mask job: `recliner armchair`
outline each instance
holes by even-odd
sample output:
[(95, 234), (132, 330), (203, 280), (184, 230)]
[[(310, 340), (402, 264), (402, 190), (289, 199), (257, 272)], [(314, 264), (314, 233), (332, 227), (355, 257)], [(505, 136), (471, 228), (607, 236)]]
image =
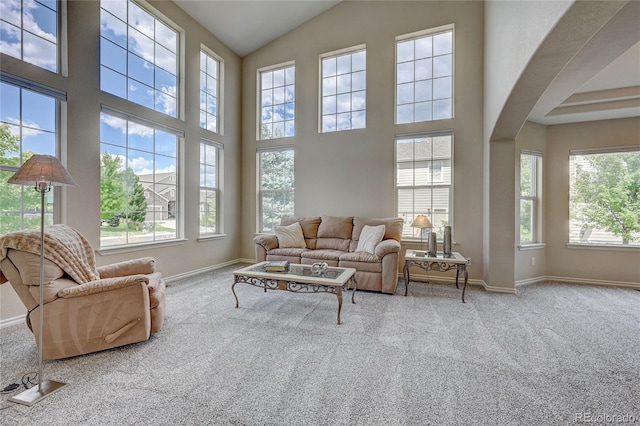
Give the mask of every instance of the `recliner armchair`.
[[(44, 306), (43, 359), (59, 359), (99, 351), (146, 340), (162, 328), (165, 309), (165, 284), (160, 273), (155, 271), (155, 260), (150, 256), (94, 268), (96, 278), (80, 284), (58, 265), (48, 258), (44, 259)], [(34, 334), (38, 335), (40, 309), (39, 308), (40, 255), (34, 253), (4, 246), (0, 257), (0, 283), (8, 280), (27, 309), (27, 324)], [(81, 254), (93, 260), (95, 255), (87, 242), (89, 253)], [(65, 225), (52, 225), (57, 228)]]

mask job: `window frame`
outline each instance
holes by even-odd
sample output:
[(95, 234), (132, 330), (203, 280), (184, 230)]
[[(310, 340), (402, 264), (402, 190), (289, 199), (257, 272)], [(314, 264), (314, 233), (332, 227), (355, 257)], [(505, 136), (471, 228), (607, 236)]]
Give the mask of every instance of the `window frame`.
[[(567, 247), (572, 248), (592, 248), (605, 249), (628, 250), (636, 250), (640, 249), (640, 240), (624, 243), (623, 237), (616, 237), (613, 232), (595, 228), (588, 227), (587, 239), (583, 237), (585, 223), (578, 231), (573, 224), (572, 200), (575, 170), (574, 157), (587, 157), (591, 155), (610, 154), (636, 153), (640, 156), (640, 145), (630, 145), (626, 146), (620, 146), (579, 149), (570, 149), (568, 157), (568, 191), (569, 195), (568, 200), (568, 222)], [(591, 231), (597, 231), (600, 235), (592, 243), (587, 240), (593, 235)], [(572, 236), (577, 233), (577, 239)], [(619, 241), (610, 241), (615, 238)]]
[[(441, 215), (442, 207), (434, 204), (434, 189), (448, 188), (448, 194), (446, 225), (454, 226), (454, 180), (455, 175), (454, 158), (454, 130), (445, 130), (404, 134), (397, 134), (394, 139), (395, 156), (394, 160), (395, 176), (394, 184), (396, 216), (404, 219), (402, 241), (420, 241), (420, 234), (423, 230), (414, 229), (410, 232), (412, 222), (418, 214), (423, 214), (428, 217), (437, 233), (440, 242), (443, 237), (443, 230), (445, 225), (439, 223), (434, 219), (434, 215)], [(433, 158), (433, 142), (430, 160), (415, 160), (415, 140), (423, 138), (433, 138), (435, 137), (450, 137), (449, 155), (448, 159), (444, 157)], [(411, 190), (430, 189), (430, 198), (428, 202), (430, 206), (426, 211), (417, 211), (414, 200), (412, 210), (405, 213), (400, 212), (400, 190)], [(399, 185), (399, 170), (410, 169), (416, 170), (416, 163), (426, 163), (430, 166), (426, 168), (430, 183), (415, 185), (415, 171), (413, 175), (414, 185)], [(398, 153), (399, 141), (414, 139), (414, 145), (413, 149), (414, 155), (412, 160), (400, 161)], [(434, 181), (431, 165), (436, 162), (442, 163), (442, 180)], [(447, 160), (450, 164), (450, 178), (448, 184), (444, 179)], [(399, 167), (401, 164), (411, 165), (411, 167)], [(413, 234), (411, 237), (406, 234)]]
[[(446, 120), (450, 120), (455, 118), (455, 30), (455, 24), (450, 24), (423, 30), (398, 36), (395, 38), (394, 79), (394, 125), (410, 125), (415, 123), (432, 122)], [(431, 72), (431, 77), (419, 81), (430, 81), (432, 87), (430, 100), (423, 101), (431, 103), (431, 118), (426, 120), (415, 120), (415, 87), (414, 85), (413, 102), (400, 104), (398, 102), (398, 85), (408, 82), (399, 83), (398, 80), (398, 45), (403, 42), (435, 36), (451, 32), (451, 72), (450, 76), (451, 80), (451, 97), (434, 99), (433, 88), (433, 58), (446, 55), (435, 55), (432, 53), (428, 58), (432, 59)], [(442, 118), (434, 118), (434, 109), (433, 105), (434, 101), (450, 99), (450, 116)], [(400, 105), (413, 105), (412, 120), (399, 122), (398, 110)], [(416, 80), (415, 77), (411, 81), (415, 86)], [(414, 65), (415, 72), (415, 57), (412, 61)], [(406, 63), (411, 61), (403, 61)], [(440, 77), (446, 77), (449, 75)]]
[[(0, 163), (0, 172), (16, 172), (26, 160), (24, 156), (24, 137), (25, 129), (39, 129), (32, 126), (24, 126), (23, 95), (24, 91), (28, 91), (40, 96), (45, 96), (54, 101), (53, 131), (42, 130), (38, 133), (53, 133), (53, 152), (46, 150), (37, 151), (33, 154), (46, 154), (53, 155), (64, 164), (63, 145), (62, 133), (64, 135), (63, 120), (66, 109), (67, 93), (56, 89), (28, 80), (2, 72), (0, 72), (0, 83), (16, 87), (19, 92), (19, 114), (18, 123), (12, 123), (4, 120), (0, 123), (19, 128), (20, 135), (18, 143), (19, 166), (15, 166)], [(58, 223), (62, 214), (62, 205), (61, 201), (64, 191), (63, 187), (54, 187), (52, 191), (45, 194), (45, 224)], [(30, 185), (21, 185), (20, 196), (20, 209), (12, 212), (20, 214), (20, 228), (11, 231), (23, 230), (32, 228), (25, 228), (25, 216), (29, 214), (25, 207), (25, 191), (34, 191)], [(40, 224), (39, 213), (36, 227), (39, 228)], [(38, 196), (38, 210), (40, 205)]]
[[(291, 199), (293, 200), (293, 210), (288, 214), (293, 215), (295, 211), (295, 150), (293, 146), (280, 146), (282, 147), (277, 147), (258, 149), (256, 153), (257, 179), (257, 221), (256, 225), (259, 233), (271, 232), (275, 229), (265, 229), (265, 224), (263, 223), (264, 213), (264, 195), (267, 193), (276, 193), (289, 194)], [(293, 187), (289, 188), (274, 190), (262, 190), (263, 174), (262, 154), (271, 152), (291, 152), (293, 156)], [(280, 224), (274, 224), (275, 227)]]
[[(366, 116), (367, 108), (367, 53), (366, 44), (362, 44), (321, 54), (319, 58), (319, 106), (318, 133), (322, 134), (329, 133), (335, 133), (345, 131), (367, 129), (367, 120)], [(336, 64), (336, 73), (327, 77), (324, 76), (324, 64), (327, 59), (336, 58), (336, 63), (339, 57), (351, 56), (350, 61), (349, 72), (339, 73)], [(349, 74), (349, 82), (350, 90), (339, 93), (337, 77)], [(363, 89), (353, 91), (353, 74), (363, 72), (364, 78)], [(364, 51), (364, 69), (353, 70), (353, 56)], [(350, 108), (344, 111), (338, 112), (337, 107), (339, 103), (337, 99), (340, 95), (348, 95), (349, 99)], [(325, 99), (332, 96), (336, 96), (336, 112), (325, 113)], [(336, 79), (336, 91), (325, 96), (325, 81), (333, 77)], [(353, 97), (354, 93), (362, 93), (364, 100), (363, 108), (359, 109), (353, 109)], [(338, 123), (338, 115), (348, 114), (350, 124), (349, 128), (339, 128)], [(358, 112), (363, 112), (362, 126), (358, 127), (353, 127), (353, 122), (352, 115)], [(324, 118), (330, 116), (335, 117), (333, 130), (325, 130), (324, 122)]]
[[(20, 24), (18, 25), (5, 19), (1, 19), (2, 23), (7, 23), (4, 25), (0, 24), (3, 28), (7, 25), (18, 29), (20, 33), (20, 56), (14, 56), (6, 52), (2, 53), (50, 72), (57, 74), (61, 74), (62, 64), (62, 49), (64, 37), (62, 33), (64, 28), (63, 24), (65, 19), (66, 0), (60, 0), (56, 2), (56, 10), (51, 9), (48, 5), (37, 0), (37, 3), (55, 14), (55, 23), (56, 27), (55, 42), (41, 36), (24, 27), (24, 4), (25, 0), (20, 0)], [(24, 46), (25, 42), (24, 37), (25, 32), (40, 40), (42, 40), (55, 46), (55, 69), (51, 69), (45, 66), (37, 64), (24, 58)], [(45, 32), (38, 26), (37, 28)]]
[[(176, 170), (173, 178), (175, 182), (174, 188), (175, 192), (173, 204), (168, 205), (167, 214), (171, 213), (171, 206), (173, 206), (173, 213), (176, 221), (174, 238), (156, 238), (155, 234), (150, 241), (139, 241), (129, 242), (129, 230), (126, 235), (127, 242), (109, 245), (103, 245), (102, 231), (100, 228), (99, 249), (100, 253), (121, 251), (143, 246), (175, 243), (184, 239), (184, 232), (183, 228), (184, 218), (183, 198), (184, 194), (181, 177), (183, 168), (182, 155), (184, 139), (184, 131), (140, 117), (102, 104), (99, 119), (101, 129), (102, 127), (102, 115), (108, 115), (127, 122), (127, 130), (130, 124), (147, 127), (154, 131), (154, 146), (153, 151), (146, 151), (154, 156), (153, 167), (153, 185), (157, 184), (156, 158), (159, 154), (155, 147), (156, 137), (155, 130), (176, 136), (175, 159)], [(129, 147), (129, 135), (127, 131), (124, 136), (126, 140), (124, 149), (128, 159), (130, 150), (141, 152), (138, 149)], [(103, 154), (102, 145), (107, 144), (119, 148), (118, 146), (103, 140), (102, 129), (100, 136), (100, 160)], [(154, 218), (154, 233), (155, 229), (157, 210), (152, 210)], [(102, 205), (100, 205), (100, 216), (102, 216)], [(100, 172), (100, 181), (102, 184), (102, 176)], [(100, 189), (100, 197), (103, 195)]]
[[(257, 69), (256, 74), (257, 81), (256, 102), (256, 121), (257, 125), (256, 132), (256, 140), (262, 141), (287, 138), (296, 136), (296, 69), (295, 61), (289, 61)], [(263, 137), (262, 126), (268, 123), (263, 122), (263, 108), (265, 108), (263, 97), (263, 91), (267, 90), (270, 88), (263, 89), (263, 73), (273, 73), (282, 69), (284, 73), (283, 87), (285, 91), (282, 103), (275, 104), (272, 99), (271, 106), (278, 105), (283, 105), (283, 109), (285, 115), (282, 120), (283, 132), (282, 136), (274, 136), (274, 132), (272, 127), (271, 133), (271, 137)], [(293, 100), (288, 102), (286, 98), (286, 86), (293, 86)], [(286, 119), (287, 105), (293, 103), (293, 119)], [(287, 69), (293, 68), (293, 84), (287, 84)], [(292, 121), (292, 134), (287, 135), (287, 123)]]
[[(215, 212), (214, 214), (215, 228), (213, 232), (203, 232), (200, 224), (203, 212), (202, 207), (202, 202), (199, 195), (199, 233), (199, 238), (202, 239), (219, 236), (223, 234), (223, 230), (221, 218), (222, 216), (222, 193), (221, 189), (224, 148), (223, 144), (202, 138), (200, 139), (200, 160), (199, 158), (200, 171), (199, 194), (204, 190), (215, 192)], [(202, 167), (207, 165), (215, 167), (215, 183), (213, 187), (206, 185), (202, 185), (203, 179)], [(215, 148), (215, 164), (203, 163), (202, 153), (204, 152), (204, 146), (209, 146)], [(204, 181), (207, 181), (205, 177)]]
[[(101, 25), (99, 37), (100, 44), (99, 65), (100, 91), (160, 113), (168, 117), (181, 119), (184, 115), (184, 106), (182, 101), (184, 90), (182, 78), (184, 41), (184, 31), (173, 21), (145, 1), (126, 0), (127, 8), (125, 21), (113, 14), (107, 9), (103, 8), (104, 0), (100, 0), (100, 17)], [(131, 3), (145, 12), (154, 20), (154, 33), (153, 38), (139, 31), (131, 24), (129, 11)], [(102, 31), (102, 24), (103, 14), (107, 14), (126, 26), (125, 46), (121, 45), (104, 35)], [(113, 44), (116, 48), (123, 49), (125, 58), (124, 71), (118, 70), (103, 62), (103, 42)], [(135, 31), (153, 44), (152, 62), (139, 54), (131, 47), (130, 34), (131, 30)], [(108, 90), (103, 84), (104, 73), (105, 69), (124, 78), (125, 90), (124, 96)], [(142, 61), (146, 69), (146, 64), (150, 63), (152, 67), (152, 86), (146, 82), (132, 76), (131, 69), (136, 64), (130, 61), (132, 56)], [(155, 34), (156, 20), (175, 33), (176, 41), (174, 52), (167, 46), (158, 41), (159, 37)], [(159, 46), (175, 56), (175, 75), (164, 67), (158, 64), (156, 54)], [(148, 105), (139, 100), (132, 99), (129, 93), (137, 91), (131, 89), (131, 81), (143, 89), (150, 89), (154, 92), (151, 100), (152, 106)], [(159, 79), (158, 75), (159, 71), (175, 77), (175, 95), (170, 94), (170, 90), (164, 90), (160, 87), (156, 87)], [(163, 96), (174, 99), (173, 115), (161, 109)]]
[[(529, 246), (538, 244), (542, 244), (543, 239), (542, 234), (543, 224), (542, 220), (543, 194), (542, 190), (543, 186), (543, 153), (538, 151), (521, 150), (520, 154), (519, 169), (519, 189), (518, 230), (518, 238), (520, 246)], [(530, 210), (530, 220), (531, 240), (523, 240), (522, 226), (521, 222), (523, 214), (523, 202), (527, 202), (531, 203)], [(532, 162), (530, 180), (530, 190), (527, 194), (523, 194), (522, 186), (523, 172), (523, 157), (530, 157)]]
[(216, 93), (215, 97), (216, 101), (216, 112), (215, 116), (216, 122), (216, 126), (215, 130), (208, 129), (208, 126), (202, 126), (202, 113), (209, 114), (205, 104), (205, 110), (202, 109), (203, 100), (202, 99), (203, 93), (207, 90), (203, 90), (202, 81), (202, 73), (204, 72), (208, 78), (210, 75), (200, 67), (201, 78), (200, 83), (200, 128), (223, 136), (223, 92), (224, 64), (224, 60), (218, 55), (210, 49), (201, 44), (200, 55), (204, 55), (217, 62), (217, 78), (213, 77), (216, 81)]

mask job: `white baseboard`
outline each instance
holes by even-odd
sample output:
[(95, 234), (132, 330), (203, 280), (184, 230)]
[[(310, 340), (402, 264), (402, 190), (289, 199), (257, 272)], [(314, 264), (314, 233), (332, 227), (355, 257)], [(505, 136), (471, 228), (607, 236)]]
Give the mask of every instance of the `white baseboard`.
[(516, 287), (537, 283), (550, 283), (552, 282), (589, 285), (599, 285), (604, 286), (617, 287), (640, 290), (640, 283), (636, 282), (613, 281), (607, 280), (599, 280), (579, 278), (552, 276), (544, 276), (523, 280), (516, 281)]
[(26, 314), (24, 315), (20, 315), (15, 317), (9, 318), (2, 320), (0, 320), (0, 329), (18, 324), (23, 323), (25, 323)]
[(179, 274), (164, 278), (166, 284), (170, 284), (170, 283), (202, 273), (220, 269), (224, 267), (229, 266), (240, 263), (255, 263), (255, 259), (248, 259), (240, 258), (229, 261), (205, 267)]

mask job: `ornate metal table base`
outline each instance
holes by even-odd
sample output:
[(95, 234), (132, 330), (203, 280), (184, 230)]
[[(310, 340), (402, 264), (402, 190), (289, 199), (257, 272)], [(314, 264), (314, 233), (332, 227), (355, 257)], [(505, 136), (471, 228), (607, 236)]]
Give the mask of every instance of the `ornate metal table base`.
[(336, 295), (338, 299), (337, 325), (342, 323), (340, 317), (342, 305), (342, 292), (351, 289), (352, 291), (352, 303), (356, 304), (354, 299), (357, 285), (354, 275), (342, 285), (332, 285), (312, 284), (289, 280), (280, 280), (268, 278), (256, 277), (251, 277), (243, 275), (235, 275), (232, 287), (232, 291), (236, 300), (236, 309), (240, 305), (235, 290), (236, 283), (244, 283), (263, 288), (265, 292), (268, 290), (282, 290), (297, 293), (331, 293)]
[(427, 272), (430, 270), (445, 272), (456, 268), (456, 288), (459, 288), (458, 284), (460, 271), (463, 273), (464, 281), (462, 296), (462, 302), (465, 303), (465, 293), (468, 280), (467, 263), (454, 263), (445, 259), (425, 259), (423, 260), (405, 259), (405, 264), (403, 270), (403, 276), (405, 284), (405, 296), (407, 296), (410, 279), (410, 274), (409, 269), (412, 265), (420, 268)]

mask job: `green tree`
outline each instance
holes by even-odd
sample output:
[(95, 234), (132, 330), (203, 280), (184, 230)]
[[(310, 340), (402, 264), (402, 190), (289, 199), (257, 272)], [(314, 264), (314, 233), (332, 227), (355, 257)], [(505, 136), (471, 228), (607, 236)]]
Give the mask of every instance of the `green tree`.
[[(39, 225), (39, 215), (23, 215), (23, 212), (40, 212), (40, 194), (32, 188), (11, 184), (6, 181), (15, 173), (10, 170), (0, 171), (0, 235), (22, 229), (37, 229)], [(20, 137), (11, 134), (9, 125), (4, 123), (0, 125), (0, 165), (5, 167), (16, 168), (20, 166)], [(32, 156), (34, 152), (27, 152), (22, 154), (25, 161)]]
[(124, 185), (122, 159), (117, 156), (113, 156), (106, 151), (102, 154), (101, 163), (101, 173), (100, 186), (101, 202), (101, 219), (115, 225), (125, 210), (126, 206), (125, 187)]
[(276, 226), (280, 224), (281, 217), (287, 215), (293, 215), (294, 211), (294, 151), (266, 151), (261, 153), (261, 182), (263, 230), (272, 230)]
[(105, 151), (102, 155), (101, 162), (101, 219), (108, 222), (113, 226), (117, 226), (121, 219), (125, 219), (129, 225), (137, 226), (145, 221), (147, 205), (144, 195), (144, 188), (139, 182), (139, 177), (135, 174), (131, 168), (124, 168), (122, 158), (117, 156), (112, 155)]
[(629, 152), (625, 153), (610, 153), (590, 155), (586, 157), (587, 163), (577, 163), (575, 171), (571, 196), (572, 217), (592, 227), (610, 232), (617, 236), (622, 238), (624, 244), (640, 239), (640, 152)]
[(127, 190), (128, 202), (128, 210), (126, 216), (127, 219), (137, 225), (141, 224), (145, 221), (146, 215), (147, 203), (144, 194), (144, 188), (139, 182), (139, 177), (135, 174), (131, 168), (127, 168), (124, 173)]

